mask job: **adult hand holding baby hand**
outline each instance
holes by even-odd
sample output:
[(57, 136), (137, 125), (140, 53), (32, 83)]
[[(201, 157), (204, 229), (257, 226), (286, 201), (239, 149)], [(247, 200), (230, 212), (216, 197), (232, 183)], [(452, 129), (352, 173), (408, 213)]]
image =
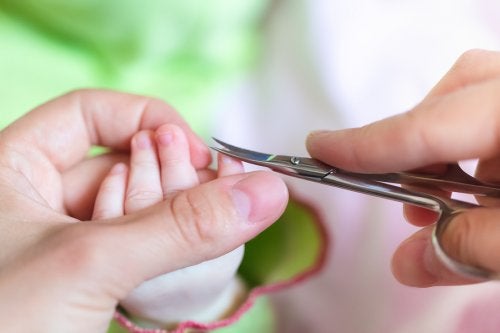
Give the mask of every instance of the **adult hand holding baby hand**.
[(102, 145), (114, 151), (127, 151), (132, 135), (141, 130), (153, 130), (165, 123), (172, 123), (184, 129), (189, 145), (191, 162), (196, 169), (205, 169), (210, 161), (208, 150), (171, 107), (155, 99), (107, 91), (85, 90), (71, 93), (38, 107), (0, 133), (0, 241), (2, 248), (0, 259), (0, 320), (5, 331), (105, 332), (118, 302), (142, 282), (156, 276), (220, 256), (236, 248), (263, 230), (279, 217), (287, 202), (287, 191), (282, 181), (272, 173), (260, 172), (223, 177), (177, 193), (150, 207), (125, 216), (89, 223), (79, 223), (81, 219), (90, 217), (95, 194), (105, 172), (113, 164), (123, 158), (123, 154), (106, 154), (91, 160), (85, 159), (91, 145)]

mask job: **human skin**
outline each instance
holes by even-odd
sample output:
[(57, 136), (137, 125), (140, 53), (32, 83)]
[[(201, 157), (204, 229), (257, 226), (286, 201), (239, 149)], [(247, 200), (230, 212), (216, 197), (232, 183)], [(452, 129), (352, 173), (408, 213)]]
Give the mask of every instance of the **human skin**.
[[(84, 90), (73, 92), (42, 105), (0, 132), (0, 254), (0, 319), (2, 330), (12, 332), (105, 332), (113, 315), (117, 303), (142, 282), (156, 276), (220, 256), (238, 247), (273, 223), (281, 215), (289, 195), (282, 180), (268, 171), (222, 177), (178, 193), (157, 204), (129, 215), (90, 223), (79, 223), (85, 217), (90, 218), (98, 185), (112, 164), (127, 157), (131, 136), (141, 130), (153, 130), (165, 123), (173, 123), (184, 129), (190, 146), (191, 161), (200, 174), (210, 162), (209, 151), (171, 107), (156, 99), (100, 90)], [(90, 145), (100, 145), (121, 153), (87, 159)]]
[[(109, 219), (137, 212), (160, 202), (176, 193), (199, 185), (200, 181), (195, 168), (191, 162), (187, 137), (179, 126), (167, 122), (154, 130), (141, 130), (131, 138), (130, 161), (128, 165), (120, 162), (113, 166), (100, 185), (96, 198), (92, 220)], [(177, 323), (188, 320), (195, 320), (205, 322), (220, 319), (238, 305), (245, 288), (235, 275), (243, 256), (244, 246), (240, 247), (217, 258), (156, 277), (145, 282), (131, 292), (120, 304), (134, 320), (147, 327), (174, 327)], [(244, 172), (242, 163), (234, 159), (218, 154), (217, 172), (213, 176), (221, 177)]]
[[(337, 131), (319, 131), (311, 133), (307, 140), (307, 147), (312, 156), (330, 164), (349, 170), (360, 172), (392, 172), (405, 170), (422, 169), (437, 171), (446, 163), (472, 159), (478, 159), (476, 177), (487, 182), (499, 182), (500, 154), (500, 53), (481, 50), (472, 50), (463, 54), (450, 70), (418, 105), (409, 111), (362, 127)], [(500, 274), (500, 210), (495, 207), (499, 201), (478, 198), (479, 203), (486, 207), (467, 211), (457, 216), (443, 235), (443, 248), (453, 258), (464, 263), (481, 267)], [(394, 254), (392, 267), (395, 277), (404, 284), (421, 287), (472, 283), (473, 281), (451, 272), (437, 259), (431, 244), (431, 234), (436, 215), (422, 209), (408, 206), (404, 210), (406, 219), (411, 223), (422, 228), (401, 244)]]

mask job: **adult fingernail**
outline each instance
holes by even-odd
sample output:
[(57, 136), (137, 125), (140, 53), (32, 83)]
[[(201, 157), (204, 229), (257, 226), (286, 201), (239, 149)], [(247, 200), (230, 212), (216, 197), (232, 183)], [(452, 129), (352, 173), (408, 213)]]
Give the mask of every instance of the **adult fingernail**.
[(309, 133), (306, 139), (306, 146), (310, 153), (325, 145), (330, 145), (332, 140), (338, 135), (339, 131), (323, 130), (317, 130)]
[(283, 212), (288, 198), (288, 191), (283, 181), (278, 177), (268, 172), (256, 172), (250, 174), (245, 178), (234, 185), (232, 189), (232, 198), (236, 209), (242, 218), (251, 223), (259, 223), (264, 221), (270, 223), (277, 219)]
[(309, 136), (319, 136), (328, 134), (332, 132), (331, 130), (314, 130), (309, 133)]
[(323, 137), (328, 134), (332, 132), (328, 130), (316, 130), (309, 133), (306, 140), (307, 142), (315, 140), (319, 137), (319, 138)]

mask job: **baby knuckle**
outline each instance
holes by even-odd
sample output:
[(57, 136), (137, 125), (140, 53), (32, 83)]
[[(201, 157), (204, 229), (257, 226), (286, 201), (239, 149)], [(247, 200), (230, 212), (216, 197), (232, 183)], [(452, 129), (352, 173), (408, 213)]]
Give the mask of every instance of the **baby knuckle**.
[(126, 200), (129, 202), (149, 202), (153, 201), (154, 202), (159, 201), (162, 199), (163, 195), (162, 193), (156, 191), (146, 190), (138, 188), (134, 188), (127, 191), (126, 196)]
[(114, 216), (114, 212), (106, 207), (95, 207), (94, 210), (92, 218), (97, 220), (109, 218)]

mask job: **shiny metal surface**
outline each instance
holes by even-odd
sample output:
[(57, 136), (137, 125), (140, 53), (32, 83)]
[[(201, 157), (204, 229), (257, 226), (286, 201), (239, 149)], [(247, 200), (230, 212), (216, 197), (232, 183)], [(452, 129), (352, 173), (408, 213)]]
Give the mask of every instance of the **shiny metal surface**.
[(307, 157), (267, 154), (238, 147), (214, 138), (216, 142), (220, 144), (223, 148), (211, 147), (216, 151), (249, 163), (266, 167), (283, 174), (337, 187), (425, 208), (439, 213), (439, 218), (435, 225), (432, 241), (438, 258), (451, 270), (468, 277), (483, 279), (493, 277), (492, 273), (484, 269), (463, 264), (448, 256), (441, 245), (441, 238), (447, 227), (453, 221), (453, 217), (465, 210), (480, 207), (474, 204), (427, 193), (423, 190), (407, 189), (392, 184), (409, 185), (425, 188), (439, 189), (449, 192), (465, 193), (495, 197), (500, 197), (500, 187), (490, 184), (483, 183), (466, 173), (456, 164), (450, 164), (445, 172), (437, 176), (435, 175), (404, 172), (398, 173), (374, 174), (365, 174), (349, 172)]

